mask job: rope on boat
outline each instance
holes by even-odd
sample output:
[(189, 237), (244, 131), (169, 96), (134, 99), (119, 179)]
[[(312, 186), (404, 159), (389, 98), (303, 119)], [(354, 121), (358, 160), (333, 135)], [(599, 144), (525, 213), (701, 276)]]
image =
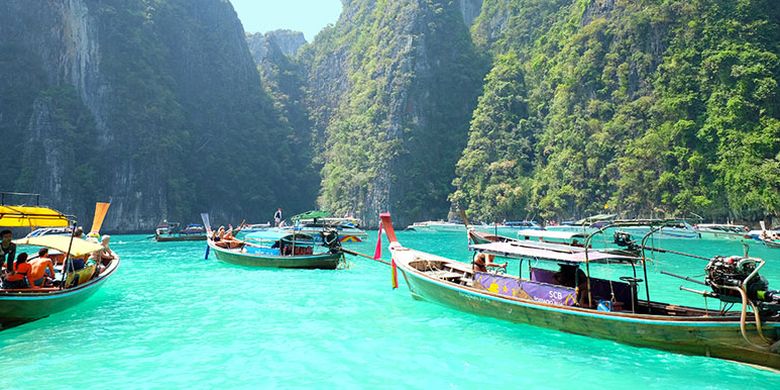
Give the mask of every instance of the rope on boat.
[(753, 311), (756, 322), (757, 331), (761, 339), (768, 344), (772, 345), (772, 341), (765, 337), (763, 333), (762, 328), (761, 321), (759, 316), (758, 309), (753, 302), (750, 302), (751, 307)]
[[(740, 294), (742, 301), (742, 306), (740, 316), (740, 330), (743, 337), (746, 342), (751, 346), (755, 348), (761, 349), (765, 349), (768, 347), (754, 343), (748, 338), (746, 329), (747, 315), (748, 300), (747, 295), (743, 288), (739, 287), (729, 286), (723, 285), (725, 286), (716, 286), (719, 288), (723, 288), (738, 291)], [(758, 315), (757, 311), (754, 311), (757, 321), (756, 325), (759, 330), (760, 328), (760, 319)], [(759, 333), (764, 340), (767, 341), (764, 337), (760, 330)]]
[(371, 256), (355, 251), (350, 250), (345, 248), (341, 248), (342, 252), (356, 256), (360, 257), (364, 257), (364, 258), (382, 263), (386, 265), (391, 265), (391, 263), (381, 259), (375, 259)]

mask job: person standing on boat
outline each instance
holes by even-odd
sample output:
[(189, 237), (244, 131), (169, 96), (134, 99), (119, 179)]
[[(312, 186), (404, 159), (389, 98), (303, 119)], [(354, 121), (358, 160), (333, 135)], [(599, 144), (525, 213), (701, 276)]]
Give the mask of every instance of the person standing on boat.
[(274, 218), (275, 226), (278, 227), (280, 226), (282, 219), (282, 208), (278, 208), (276, 212), (274, 214)]
[(13, 272), (14, 267), (13, 266), (14, 260), (16, 256), (16, 244), (12, 242), (13, 238), (13, 234), (11, 230), (5, 229), (0, 232), (0, 237), (2, 240), (0, 243), (0, 269), (4, 263), (7, 274)]

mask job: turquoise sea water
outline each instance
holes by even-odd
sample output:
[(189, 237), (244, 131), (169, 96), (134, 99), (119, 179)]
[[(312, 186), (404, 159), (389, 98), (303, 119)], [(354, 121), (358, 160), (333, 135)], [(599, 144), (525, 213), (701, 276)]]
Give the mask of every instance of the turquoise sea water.
[[(646, 388), (780, 389), (780, 374), (727, 361), (640, 348), (477, 316), (411, 298), (402, 278), (399, 290), (391, 290), (389, 266), (350, 256), (348, 269), (333, 271), (274, 270), (251, 269), (220, 263), (212, 257), (204, 261), (205, 243), (156, 243), (143, 236), (115, 236), (113, 247), (122, 257), (121, 268), (96, 295), (80, 306), (44, 319), (0, 332), (0, 362), (7, 372), (0, 376), (0, 388), (255, 388), (259, 387), (442, 388)], [(652, 298), (703, 305), (702, 298), (678, 290), (681, 281), (658, 274), (661, 269), (696, 276), (703, 274), (703, 261), (659, 254), (650, 269)], [(407, 246), (455, 258), (470, 259), (463, 234), (401, 233), (398, 238)], [(688, 241), (662, 241), (666, 247), (705, 255), (742, 253), (739, 242)], [(763, 272), (775, 289), (780, 288), (780, 251), (755, 246), (750, 252), (769, 261)], [(349, 247), (367, 253), (374, 253), (375, 231), (369, 241)], [(629, 275), (629, 267), (598, 270), (613, 277)], [(509, 267), (516, 273), (516, 262)]]

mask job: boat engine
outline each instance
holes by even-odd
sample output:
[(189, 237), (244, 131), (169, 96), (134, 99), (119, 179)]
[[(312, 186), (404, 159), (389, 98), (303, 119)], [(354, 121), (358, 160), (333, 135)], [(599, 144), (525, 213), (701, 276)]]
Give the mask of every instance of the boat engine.
[(710, 260), (705, 269), (706, 274), (705, 283), (710, 286), (719, 299), (725, 302), (742, 303), (741, 293), (731, 288), (744, 288), (748, 299), (763, 311), (777, 313), (780, 309), (780, 291), (768, 289), (768, 281), (760, 274), (755, 275), (743, 286), (744, 281), (757, 269), (757, 259), (737, 256), (726, 257), (716, 256)]
[(623, 247), (627, 247), (631, 245), (635, 245), (634, 241), (631, 239), (631, 235), (628, 233), (621, 231), (616, 231), (613, 236), (614, 242), (617, 245)]
[(339, 234), (337, 230), (333, 229), (328, 229), (320, 232), (324, 245), (329, 248), (331, 253), (336, 253), (341, 251), (341, 243), (339, 239)]
[(622, 231), (616, 231), (613, 235), (613, 242), (618, 246), (623, 248), (632, 255), (636, 256), (640, 256), (642, 252), (642, 247), (635, 242), (629, 233)]

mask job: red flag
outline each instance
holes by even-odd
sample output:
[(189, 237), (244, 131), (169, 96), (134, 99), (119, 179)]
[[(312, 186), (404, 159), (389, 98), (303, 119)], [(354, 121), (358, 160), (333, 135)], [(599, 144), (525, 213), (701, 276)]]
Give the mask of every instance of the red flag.
[(398, 286), (398, 279), (396, 262), (392, 258), (391, 262), (392, 276), (392, 288), (397, 290)]
[(379, 260), (381, 259), (382, 251), (381, 247), (382, 247), (381, 241), (383, 231), (382, 227), (383, 227), (382, 223), (380, 222), (378, 231), (378, 235), (377, 242), (374, 255), (373, 258), (375, 260)]

